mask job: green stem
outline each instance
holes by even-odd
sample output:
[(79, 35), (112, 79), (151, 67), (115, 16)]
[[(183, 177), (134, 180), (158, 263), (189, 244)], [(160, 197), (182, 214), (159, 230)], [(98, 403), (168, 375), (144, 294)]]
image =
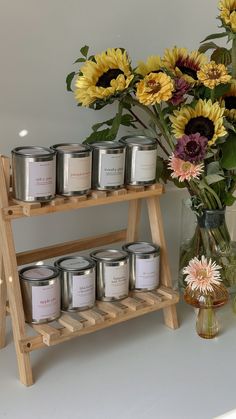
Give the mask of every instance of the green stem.
[(236, 38), (234, 38), (232, 44), (232, 78), (236, 79)]
[(172, 138), (170, 134), (165, 120), (162, 111), (161, 106), (158, 104), (156, 104), (154, 108), (157, 112), (157, 116), (158, 115), (162, 125), (164, 131), (167, 138), (168, 138), (172, 151), (173, 151), (175, 147), (174, 146), (173, 141), (172, 143)]

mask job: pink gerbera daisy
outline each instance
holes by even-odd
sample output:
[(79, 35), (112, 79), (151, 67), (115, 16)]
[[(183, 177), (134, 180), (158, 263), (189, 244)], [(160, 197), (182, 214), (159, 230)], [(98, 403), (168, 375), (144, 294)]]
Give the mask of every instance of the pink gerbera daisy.
[(196, 257), (190, 260), (188, 266), (183, 269), (183, 274), (187, 274), (185, 280), (192, 290), (198, 290), (203, 293), (212, 292), (214, 291), (213, 285), (218, 285), (221, 280), (219, 271), (221, 267), (211, 260), (208, 261), (206, 257), (202, 256), (200, 260)]
[(174, 172), (170, 174), (172, 178), (178, 178), (179, 181), (182, 182), (186, 180), (189, 181), (193, 179), (198, 179), (204, 168), (204, 164), (203, 163), (199, 164), (193, 164), (189, 161), (185, 161), (176, 157), (172, 154), (169, 159), (170, 161), (168, 167)]

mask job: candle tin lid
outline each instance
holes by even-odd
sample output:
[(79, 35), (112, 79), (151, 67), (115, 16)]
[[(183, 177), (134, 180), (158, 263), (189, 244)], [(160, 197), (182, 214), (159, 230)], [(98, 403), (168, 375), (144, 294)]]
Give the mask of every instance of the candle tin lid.
[(55, 150), (49, 148), (37, 146), (24, 146), (20, 147), (17, 147), (11, 151), (13, 152), (11, 153), (19, 155), (23, 157), (44, 157), (49, 155), (53, 155), (55, 154)]
[(31, 265), (20, 270), (19, 273), (20, 278), (25, 280), (34, 281), (45, 280), (52, 279), (58, 276), (58, 269), (52, 266), (46, 265)]
[(84, 145), (77, 143), (59, 143), (61, 144), (56, 144), (50, 147), (54, 150), (59, 153), (66, 154), (80, 154), (89, 151), (91, 151), (91, 149), (88, 145)]
[(112, 262), (117, 261), (126, 260), (128, 256), (126, 252), (120, 250), (106, 249), (102, 249), (92, 252), (90, 255), (94, 260), (99, 261), (103, 261)]
[(140, 135), (129, 135), (131, 136), (126, 136), (122, 137), (119, 141), (124, 144), (128, 146), (153, 146), (153, 145), (157, 147), (157, 143), (155, 139), (154, 138)]
[(141, 256), (142, 255), (152, 254), (155, 253), (160, 254), (160, 248), (159, 246), (152, 243), (137, 241), (138, 242), (134, 242), (128, 243), (122, 246), (122, 249), (129, 253), (133, 253)]
[(75, 271), (91, 269), (91, 268), (95, 267), (95, 265), (94, 261), (86, 257), (76, 256), (68, 256), (70, 257), (65, 257), (58, 259), (55, 263), (55, 265), (58, 269), (68, 271)]
[(89, 145), (93, 148), (100, 149), (108, 149), (113, 150), (113, 149), (117, 150), (118, 149), (123, 150), (125, 148), (125, 144), (123, 144), (117, 141), (103, 141), (99, 142), (96, 142)]

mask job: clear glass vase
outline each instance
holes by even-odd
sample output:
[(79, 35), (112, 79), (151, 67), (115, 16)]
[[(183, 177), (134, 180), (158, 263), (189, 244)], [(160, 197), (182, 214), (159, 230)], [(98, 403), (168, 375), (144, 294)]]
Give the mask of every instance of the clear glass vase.
[(179, 288), (184, 290), (186, 285), (182, 271), (184, 267), (188, 265), (189, 261), (194, 257), (200, 257), (202, 254), (211, 259), (221, 266), (221, 277), (224, 284), (228, 289), (236, 290), (236, 243), (234, 235), (236, 232), (236, 209), (228, 208), (226, 210), (205, 210), (202, 217), (198, 218), (188, 206), (185, 199), (182, 206), (181, 238), (179, 260), (179, 275), (178, 280)]

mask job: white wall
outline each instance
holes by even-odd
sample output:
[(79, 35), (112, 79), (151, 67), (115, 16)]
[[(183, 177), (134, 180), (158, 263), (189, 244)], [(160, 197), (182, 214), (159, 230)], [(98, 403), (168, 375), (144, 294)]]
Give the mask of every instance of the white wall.
[[(200, 41), (207, 35), (216, 31), (217, 0), (148, 0), (144, 1), (130, 0), (101, 0), (97, 1), (73, 0), (0, 0), (0, 37), (1, 49), (0, 108), (0, 153), (10, 154), (11, 149), (19, 145), (29, 144), (49, 145), (63, 141), (82, 141), (90, 132), (91, 124), (104, 119), (112, 113), (111, 109), (96, 111), (77, 107), (72, 94), (66, 92), (65, 79), (67, 74), (75, 68), (72, 63), (79, 55), (80, 47), (86, 44), (90, 45), (92, 53), (100, 52), (109, 47), (125, 47), (132, 58), (133, 66), (140, 60), (145, 60), (148, 55), (162, 54), (165, 48), (175, 45), (197, 50)], [(74, 239), (82, 235), (101, 232), (122, 227), (126, 219), (125, 205), (120, 205), (80, 211), (79, 213), (62, 214), (29, 220), (17, 221), (15, 226), (17, 250), (21, 250), (59, 241)], [(162, 199), (166, 232), (172, 263), (172, 272), (176, 271), (177, 259), (180, 202), (183, 192), (171, 191)], [(21, 139), (18, 134), (23, 129), (28, 129), (29, 135)], [(147, 226), (143, 220), (143, 237), (145, 237)]]

